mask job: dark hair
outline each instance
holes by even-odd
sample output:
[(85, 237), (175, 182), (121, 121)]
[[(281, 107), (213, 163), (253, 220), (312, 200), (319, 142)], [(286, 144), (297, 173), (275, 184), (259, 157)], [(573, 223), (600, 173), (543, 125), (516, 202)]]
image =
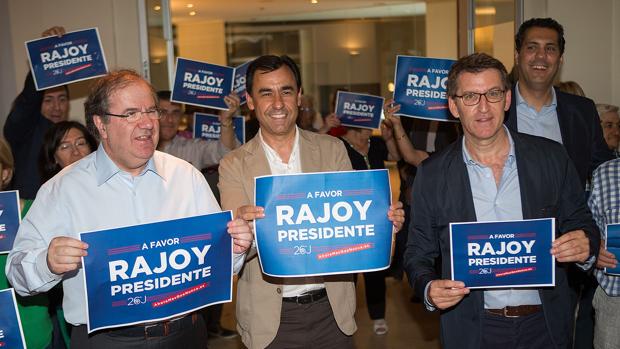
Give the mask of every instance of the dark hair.
[(62, 169), (55, 159), (55, 154), (65, 135), (72, 129), (77, 129), (83, 134), (92, 151), (96, 150), (98, 145), (96, 140), (84, 125), (78, 122), (72, 121), (63, 121), (53, 124), (44, 135), (42, 147), (39, 156), (39, 170), (41, 177), (44, 182), (50, 179)]
[(252, 91), (253, 79), (256, 71), (263, 73), (268, 73), (276, 70), (283, 66), (287, 66), (290, 69), (294, 76), (298, 90), (301, 90), (301, 75), (299, 69), (294, 61), (289, 57), (285, 55), (281, 56), (269, 55), (265, 55), (259, 57), (252, 61), (248, 67), (246, 74), (246, 90), (249, 95)]
[(564, 32), (563, 26), (553, 19), (551, 18), (532, 18), (522, 23), (515, 37), (515, 48), (517, 52), (520, 52), (526, 32), (531, 28), (535, 27), (548, 28), (556, 31), (558, 35), (558, 40), (560, 55), (563, 55), (565, 49), (565, 45)]
[(100, 136), (93, 119), (95, 115), (101, 117), (102, 121), (107, 124), (109, 121), (109, 116), (104, 115), (108, 112), (109, 104), (108, 99), (114, 92), (131, 84), (139, 82), (145, 82), (150, 89), (154, 100), (157, 104), (158, 98), (152, 85), (142, 78), (136, 71), (127, 69), (110, 72), (96, 81), (91, 90), (89, 95), (84, 103), (86, 124), (92, 135), (98, 138)]
[(509, 90), (511, 87), (507, 77), (508, 74), (504, 65), (498, 60), (484, 53), (476, 53), (462, 57), (453, 64), (449, 72), (448, 77), (447, 90), (448, 96), (452, 97), (456, 96), (456, 92), (458, 88), (457, 81), (460, 74), (464, 72), (473, 73), (479, 73), (488, 69), (496, 69), (500, 74), (503, 87), (505, 91)]

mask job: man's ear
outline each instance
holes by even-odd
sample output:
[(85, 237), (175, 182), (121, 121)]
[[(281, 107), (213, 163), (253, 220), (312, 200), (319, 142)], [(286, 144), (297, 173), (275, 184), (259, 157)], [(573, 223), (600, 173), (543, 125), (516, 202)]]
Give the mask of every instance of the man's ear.
[(455, 118), (459, 118), (458, 107), (457, 109), (456, 103), (453, 97), (448, 97), (448, 103), (449, 109), (451, 113)]
[(93, 121), (99, 133), (101, 139), (107, 139), (107, 134), (106, 125), (103, 121), (101, 117), (98, 115), (94, 115), (93, 117)]
[(1, 178), (0, 179), (1, 180), (0, 187), (4, 188), (11, 180), (13, 175), (13, 169), (10, 169), (6, 168), (8, 169), (3, 169), (0, 175)]
[(246, 101), (247, 105), (250, 110), (254, 110), (255, 109), (253, 100), (249, 92), (247, 90), (245, 91), (246, 97)]

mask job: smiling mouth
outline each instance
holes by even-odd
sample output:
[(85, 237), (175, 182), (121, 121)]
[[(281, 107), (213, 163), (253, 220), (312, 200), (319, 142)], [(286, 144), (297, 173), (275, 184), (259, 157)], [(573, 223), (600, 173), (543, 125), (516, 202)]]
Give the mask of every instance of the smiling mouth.
[(549, 67), (545, 65), (535, 64), (536, 65), (531, 65), (532, 69), (540, 71), (546, 71), (548, 68)]
[(151, 135), (141, 135), (143, 136), (139, 136), (135, 138), (136, 140), (141, 141), (149, 141), (153, 138), (152, 137)]

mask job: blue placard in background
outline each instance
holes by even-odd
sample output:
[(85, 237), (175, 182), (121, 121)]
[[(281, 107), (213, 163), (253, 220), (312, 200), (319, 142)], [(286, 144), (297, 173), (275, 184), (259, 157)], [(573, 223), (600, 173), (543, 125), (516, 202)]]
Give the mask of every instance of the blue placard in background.
[(174, 82), (171, 97), (171, 101), (175, 102), (207, 107), (223, 110), (229, 109), (223, 98), (230, 94), (232, 90), (234, 75), (234, 68), (181, 58), (177, 58)]
[(107, 66), (97, 27), (66, 33), (62, 37), (50, 36), (25, 42), (36, 89), (40, 90), (101, 76), (107, 73)]
[(397, 115), (440, 121), (458, 121), (451, 114), (448, 108), (447, 91), (447, 86), (448, 72), (455, 60), (419, 57), (398, 55), (396, 61), (394, 101), (402, 106)]
[[(221, 127), (218, 115), (199, 113), (194, 113), (193, 138), (202, 138), (208, 140), (216, 140), (220, 139)], [(242, 145), (245, 140), (245, 119), (241, 116), (237, 116), (232, 118), (236, 138)]]
[(84, 269), (89, 333), (101, 329), (162, 320), (190, 312), (208, 305), (230, 301), (232, 294), (232, 241), (227, 231), (226, 223), (232, 219), (231, 211), (161, 222), (80, 234), (81, 239), (89, 244), (88, 255), (82, 259)]
[(18, 191), (6, 191), (4, 192), (0, 192), (0, 253), (8, 253), (12, 249), (16, 234), (18, 230), (21, 220), (19, 202), (19, 195)]
[(253, 61), (249, 61), (235, 68), (235, 80), (233, 86), (233, 91), (239, 96), (240, 100), (240, 105), (246, 104), (246, 74), (249, 64)]
[(335, 114), (340, 118), (341, 125), (345, 126), (374, 129), (379, 128), (384, 101), (384, 97), (379, 97), (366, 94), (354, 93), (342, 91), (338, 91), (337, 94)]
[(22, 349), (26, 347), (19, 315), (17, 309), (17, 305), (13, 288), (10, 289), (0, 290), (0, 348)]
[(554, 220), (550, 218), (529, 220), (494, 222), (450, 223), (452, 280), (463, 281), (468, 288), (531, 287), (555, 286), (555, 260), (550, 252), (555, 232)]
[(392, 237), (392, 224), (387, 218), (391, 195), (387, 170), (372, 170), (256, 177), (255, 182), (255, 205), (265, 207), (265, 217), (255, 220), (256, 243), (263, 271), (267, 275), (283, 277), (289, 277), (349, 273), (384, 269), (389, 267)]
[[(607, 238), (605, 242), (607, 250), (615, 255), (616, 259), (620, 258), (620, 224), (608, 224), (606, 227), (606, 234)], [(620, 275), (620, 264), (615, 268), (605, 268), (605, 273), (613, 275)]]

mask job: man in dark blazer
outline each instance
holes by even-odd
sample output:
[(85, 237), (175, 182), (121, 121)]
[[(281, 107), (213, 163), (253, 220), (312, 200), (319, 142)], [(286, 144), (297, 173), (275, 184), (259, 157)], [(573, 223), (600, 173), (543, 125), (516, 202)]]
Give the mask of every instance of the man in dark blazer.
[[(426, 161), (419, 167), (413, 190), (412, 222), (405, 262), (410, 282), (429, 310), (441, 310), (441, 344), (445, 348), (571, 348), (572, 313), (565, 269), (566, 265), (576, 263), (584, 270), (591, 268), (600, 240), (599, 233), (586, 206), (584, 193), (574, 166), (561, 145), (542, 138), (509, 131), (503, 126), (504, 112), (510, 107), (511, 97), (506, 69), (499, 61), (485, 54), (474, 54), (460, 59), (452, 66), (448, 80), (449, 107), (452, 113), (461, 120), (464, 136)], [(450, 248), (449, 223), (456, 222), (533, 219), (556, 217), (556, 237), (550, 252), (556, 259), (556, 286), (543, 288), (470, 290), (460, 280), (451, 281)], [(436, 273), (435, 262), (438, 255), (443, 259), (441, 275)]]
[(552, 86), (563, 60), (565, 45), (563, 26), (551, 18), (533, 18), (523, 23), (515, 37), (515, 62), (519, 78), (512, 90), (513, 101), (507, 114), (505, 123), (510, 130), (545, 137), (562, 143), (569, 156), (576, 166), (583, 188), (594, 170), (600, 164), (613, 158), (613, 154), (606, 145), (594, 102), (587, 98), (562, 92)]

